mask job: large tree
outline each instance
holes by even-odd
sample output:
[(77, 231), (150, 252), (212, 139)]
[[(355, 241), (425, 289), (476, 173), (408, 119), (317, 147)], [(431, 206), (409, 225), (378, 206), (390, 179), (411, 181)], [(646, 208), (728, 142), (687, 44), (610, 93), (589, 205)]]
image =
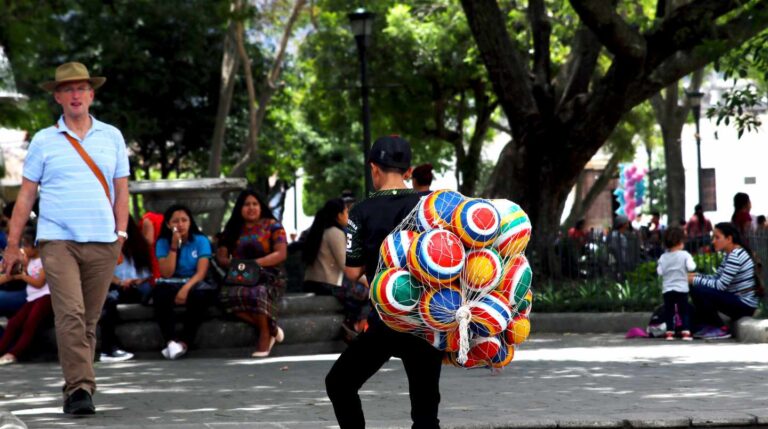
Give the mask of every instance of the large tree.
[[(666, 3), (635, 2), (628, 7), (615, 1), (599, 0), (572, 0), (569, 6), (557, 1), (529, 0), (524, 10), (518, 10), (518, 2), (503, 2), (504, 10), (498, 0), (461, 0), (467, 18), (500, 104), (509, 121), (514, 139), (503, 149), (486, 191), (489, 196), (510, 198), (520, 203), (527, 211), (540, 239), (556, 232), (565, 200), (584, 166), (603, 144), (624, 115), (637, 105), (684, 76), (702, 67), (753, 37), (768, 25), (767, 1), (719, 0), (695, 0), (674, 9), (662, 19), (653, 19), (657, 9)], [(552, 52), (555, 42), (569, 46), (570, 54), (563, 64), (554, 63)], [(576, 29), (567, 39), (553, 37), (553, 23), (566, 24)], [(512, 27), (518, 37), (510, 37)]]
[[(414, 163), (431, 162), (439, 172), (451, 167), (455, 169), (460, 191), (473, 196), (483, 177), (481, 154), (483, 144), (494, 134), (489, 129), (498, 104), (479, 58), (465, 17), (457, 0), (381, 0), (368, 5), (376, 15), (371, 45), (368, 50), (373, 136), (394, 133), (404, 135), (413, 145)], [(307, 76), (307, 90), (301, 106), (309, 123), (323, 137), (307, 151), (305, 169), (309, 177), (305, 205), (315, 207), (329, 197), (338, 195), (343, 188), (359, 189), (363, 172), (360, 145), (360, 117), (359, 70), (356, 48), (348, 27), (347, 13), (359, 5), (355, 0), (318, 0), (317, 5), (316, 27), (301, 52), (302, 64)]]

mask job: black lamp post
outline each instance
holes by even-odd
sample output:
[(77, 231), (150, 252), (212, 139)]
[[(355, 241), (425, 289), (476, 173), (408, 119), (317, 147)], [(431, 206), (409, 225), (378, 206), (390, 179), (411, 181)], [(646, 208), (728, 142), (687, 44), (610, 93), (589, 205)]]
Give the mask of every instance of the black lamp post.
[(702, 171), (701, 160), (701, 148), (700, 125), (701, 101), (704, 95), (704, 93), (697, 91), (692, 91), (690, 92), (686, 91), (686, 96), (689, 102), (695, 122), (695, 127), (696, 131), (695, 135), (697, 150), (697, 169), (698, 191), (698, 203), (703, 205)]
[(360, 8), (347, 15), (350, 21), (352, 33), (354, 34), (358, 50), (360, 66), (362, 109), (363, 137), (364, 171), (365, 183), (365, 198), (372, 192), (372, 181), (368, 160), (371, 143), (370, 120), (369, 95), (369, 89), (367, 77), (367, 58), (366, 53), (372, 31), (373, 21), (375, 14)]

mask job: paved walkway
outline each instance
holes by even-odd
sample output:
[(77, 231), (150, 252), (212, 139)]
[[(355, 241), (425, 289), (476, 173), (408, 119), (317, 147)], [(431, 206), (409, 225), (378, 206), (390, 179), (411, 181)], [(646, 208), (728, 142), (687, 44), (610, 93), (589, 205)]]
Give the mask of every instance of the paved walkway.
[[(593, 427), (659, 427), (768, 425), (768, 344), (742, 344), (731, 341), (682, 343), (643, 339), (627, 340), (615, 335), (539, 335), (520, 348), (514, 362), (501, 373), (443, 367), (441, 417), (444, 428)], [(131, 428), (324, 428), (336, 425), (322, 382), (336, 355), (256, 359), (187, 358), (179, 361), (141, 360), (115, 364), (97, 364), (100, 390), (95, 399), (100, 413), (95, 417), (75, 419), (62, 416), (58, 390), (62, 380), (56, 363), (19, 364), (0, 368), (0, 411), (11, 411), (31, 428), (92, 427)], [(370, 428), (409, 427), (407, 384), (401, 363), (395, 359), (370, 380), (361, 393)]]

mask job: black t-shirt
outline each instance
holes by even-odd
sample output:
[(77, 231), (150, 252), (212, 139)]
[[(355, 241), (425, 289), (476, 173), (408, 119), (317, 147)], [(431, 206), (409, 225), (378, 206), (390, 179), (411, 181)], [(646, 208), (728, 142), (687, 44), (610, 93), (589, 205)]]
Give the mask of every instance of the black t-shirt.
[(429, 192), (418, 192), (411, 189), (398, 189), (375, 192), (368, 198), (355, 205), (350, 212), (347, 230), (347, 242), (346, 265), (350, 267), (356, 267), (365, 266), (366, 276), (369, 282), (373, 280), (379, 260), (379, 249), (386, 236), (393, 231), (418, 203), (421, 196), (427, 195)]

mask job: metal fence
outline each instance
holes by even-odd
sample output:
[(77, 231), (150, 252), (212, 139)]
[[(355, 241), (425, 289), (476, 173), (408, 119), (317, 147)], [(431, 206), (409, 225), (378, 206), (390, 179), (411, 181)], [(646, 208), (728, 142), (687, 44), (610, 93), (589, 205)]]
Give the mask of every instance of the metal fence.
[[(530, 261), (537, 277), (566, 283), (605, 280), (620, 282), (639, 282), (645, 284), (660, 284), (660, 279), (655, 270), (656, 262), (665, 251), (661, 234), (644, 231), (631, 231), (623, 234), (615, 231), (608, 233), (593, 231), (582, 239), (573, 239), (564, 235), (548, 240), (542, 251), (529, 253)], [(698, 240), (690, 240), (685, 243), (685, 249), (694, 256), (697, 264), (697, 272), (713, 273), (721, 263), (723, 257), (712, 249), (710, 237)], [(760, 231), (748, 234), (747, 238), (750, 246), (758, 261), (768, 261), (768, 233)], [(768, 268), (761, 271), (764, 282), (768, 279)]]

